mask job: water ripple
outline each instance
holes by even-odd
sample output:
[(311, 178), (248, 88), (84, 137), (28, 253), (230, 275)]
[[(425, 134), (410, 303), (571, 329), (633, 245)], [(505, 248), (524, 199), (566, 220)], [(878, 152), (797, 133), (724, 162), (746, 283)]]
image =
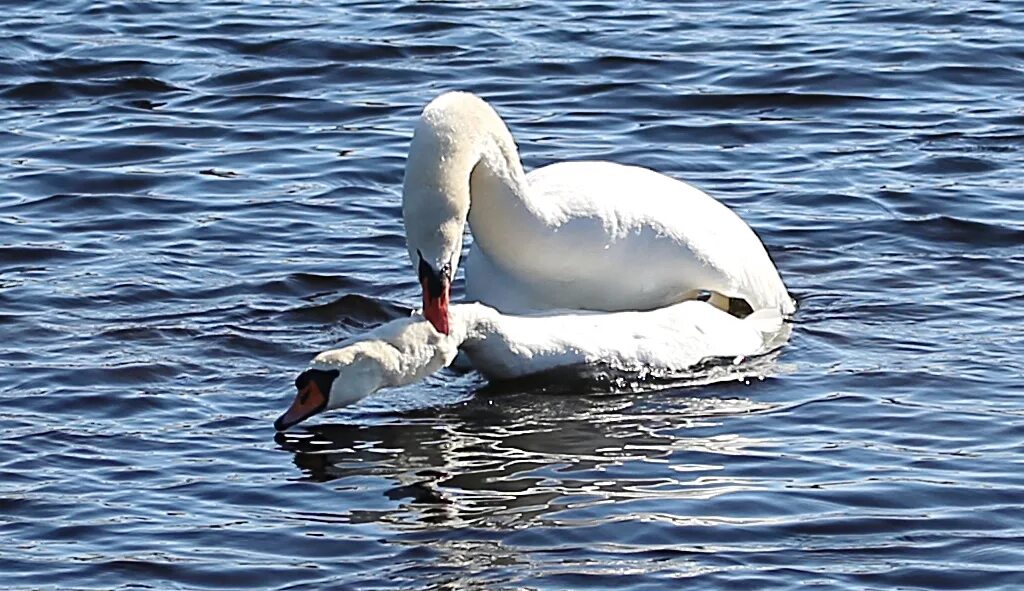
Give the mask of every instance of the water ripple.
[[(5, 588), (546, 589), (575, 588), (1021, 588), (1024, 409), (1019, 397), (1024, 220), (1020, 164), (1022, 16), (1019, 3), (717, 3), (622, 5), (608, 2), (522, 3), (208, 3), (43, 1), (8, 7), (0, 31), (0, 429), (0, 580)], [(649, 381), (603, 372), (488, 385), (476, 373), (450, 370), (275, 437), (270, 421), (286, 402), (293, 377), (314, 352), (417, 307), (417, 287), (405, 248), (398, 198), (412, 122), (426, 101), (453, 87), (479, 92), (495, 103), (517, 138), (527, 169), (566, 159), (601, 158), (648, 166), (692, 182), (725, 201), (757, 229), (801, 304), (788, 346), (739, 370), (711, 363), (696, 374)]]

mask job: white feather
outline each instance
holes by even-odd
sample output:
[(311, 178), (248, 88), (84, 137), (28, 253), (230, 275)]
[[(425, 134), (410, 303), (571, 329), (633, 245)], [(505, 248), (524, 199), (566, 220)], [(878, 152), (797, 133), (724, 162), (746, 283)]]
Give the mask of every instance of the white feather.
[(653, 311), (605, 313), (568, 312), (529, 316), (506, 315), (480, 303), (452, 305), (450, 335), (441, 335), (419, 315), (392, 321), (367, 333), (343, 342), (340, 348), (318, 354), (310, 367), (323, 370), (336, 369), (341, 373), (332, 384), (327, 409), (350, 404), (382, 388), (414, 383), (450, 364), (460, 348), (468, 354), (475, 368), (490, 379), (507, 379), (521, 377), (561, 367), (600, 363), (622, 370), (683, 371), (709, 358), (751, 356), (764, 353), (783, 328), (784, 320), (780, 314), (764, 310), (741, 320), (703, 301), (687, 301)]
[(456, 268), (466, 221), (475, 239), (466, 266), (466, 299), (483, 302), (509, 313), (565, 308), (609, 311), (654, 309), (691, 298), (701, 290), (746, 300), (753, 310), (770, 309), (789, 315), (795, 306), (760, 239), (738, 215), (695, 187), (647, 169), (606, 162), (565, 162), (524, 173), (512, 135), (496, 112), (484, 101), (469, 93), (446, 93), (427, 105), (414, 133), (407, 164), (403, 196), (403, 211), (409, 251), (415, 265), (418, 251), (437, 269), (449, 261)]

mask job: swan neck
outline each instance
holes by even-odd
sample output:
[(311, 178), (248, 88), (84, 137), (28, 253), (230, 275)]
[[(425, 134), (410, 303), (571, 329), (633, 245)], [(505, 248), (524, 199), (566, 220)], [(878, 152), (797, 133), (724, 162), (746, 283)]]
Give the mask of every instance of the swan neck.
[(448, 264), (453, 269), (458, 267), (465, 226), (468, 220), (477, 239), (475, 220), (481, 218), (474, 211), (485, 210), (489, 219), (500, 219), (503, 211), (519, 208), (526, 195), (526, 178), (512, 135), (494, 109), (477, 97), (464, 93), (448, 93), (437, 98), (425, 108), (414, 132), (405, 173), (403, 192), (403, 212), (410, 260), (417, 266), (421, 257), (436, 270)]
[(473, 215), (483, 209), (520, 208), (528, 204), (529, 198), (525, 173), (516, 146), (507, 130), (503, 128), (504, 134), (495, 134), (484, 142), (478, 159), (469, 176), (470, 197), (472, 205), (470, 212), (470, 225), (479, 215)]

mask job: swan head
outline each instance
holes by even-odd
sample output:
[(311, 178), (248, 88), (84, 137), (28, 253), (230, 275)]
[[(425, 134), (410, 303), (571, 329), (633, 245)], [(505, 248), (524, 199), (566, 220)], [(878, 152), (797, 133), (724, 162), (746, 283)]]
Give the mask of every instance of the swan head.
[(377, 391), (384, 385), (388, 351), (378, 343), (371, 342), (352, 345), (318, 355), (309, 368), (299, 374), (295, 381), (297, 393), (291, 405), (274, 423), (276, 430), (283, 431), (324, 411), (349, 405)]
[[(444, 257), (434, 258), (434, 263), (427, 262), (431, 257), (425, 258), (421, 250), (417, 248), (417, 258), (418, 279), (422, 289), (422, 312), (425, 317), (437, 331), (445, 335), (450, 334), (449, 311), (451, 285), (453, 270), (458, 263), (458, 253), (449, 255), (446, 263)], [(457, 241), (460, 251), (462, 239), (460, 235)]]
[(507, 136), (506, 142), (511, 142), (511, 136), (493, 108), (477, 96), (463, 92), (447, 92), (434, 99), (424, 109), (414, 130), (404, 175), (402, 208), (409, 255), (423, 290), (423, 314), (439, 333), (449, 334), (448, 308), (451, 283), (458, 266), (463, 244), (464, 230), (470, 207), (470, 180), (474, 169), (494, 141), (495, 134)]
[(275, 429), (283, 431), (321, 412), (352, 404), (385, 387), (403, 386), (420, 380), (451, 363), (475, 318), (475, 306), (458, 306), (455, 311), (452, 336), (442, 335), (421, 317), (417, 316), (396, 319), (364, 334), (347, 341), (339, 348), (322, 352), (315, 357), (308, 368), (295, 379), (296, 395), (290, 407), (275, 422)]

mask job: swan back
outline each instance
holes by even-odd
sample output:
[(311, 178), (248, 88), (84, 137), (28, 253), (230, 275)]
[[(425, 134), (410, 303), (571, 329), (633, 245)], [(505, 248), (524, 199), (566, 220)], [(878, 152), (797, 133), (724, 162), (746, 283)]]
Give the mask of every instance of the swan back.
[(474, 248), (466, 265), (467, 297), (485, 302), (507, 312), (569, 308), (612, 311), (657, 309), (692, 297), (694, 292), (706, 290), (746, 300), (754, 310), (768, 308), (790, 314), (794, 305), (769, 255), (752, 229), (732, 210), (695, 187), (647, 169), (606, 162), (564, 162), (543, 167), (527, 175), (530, 198), (524, 202), (543, 208), (543, 215), (517, 216), (508, 210), (487, 220), (476, 208), (477, 193), (470, 219), (474, 234)]
[(706, 302), (690, 300), (656, 310), (609, 313), (569, 311), (532, 316), (503, 315), (481, 304), (460, 305), (453, 308), (453, 317), (470, 315), (472, 322), (459, 321), (469, 329), (462, 346), (480, 372), (492, 379), (516, 378), (560, 367), (600, 363), (615, 369), (634, 371), (648, 369), (671, 372), (688, 369), (708, 358), (750, 356), (767, 352), (769, 342), (783, 329), (783, 316), (775, 311), (765, 310), (743, 319), (731, 315)]

